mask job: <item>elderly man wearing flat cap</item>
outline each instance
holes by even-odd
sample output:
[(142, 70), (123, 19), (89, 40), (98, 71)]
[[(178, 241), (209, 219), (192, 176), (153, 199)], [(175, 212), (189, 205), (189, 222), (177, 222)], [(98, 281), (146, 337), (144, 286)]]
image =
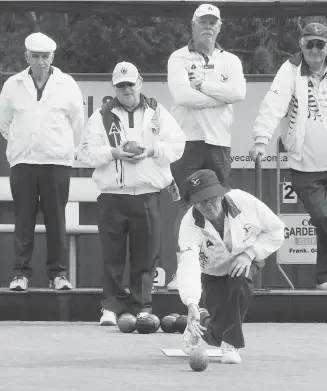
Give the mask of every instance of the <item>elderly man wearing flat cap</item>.
[[(196, 172), (187, 178), (184, 198), (192, 205), (182, 220), (179, 236), (179, 244), (181, 253), (177, 271), (177, 281), (181, 300), (188, 308), (188, 324), (183, 336), (182, 349), (187, 355), (194, 349), (199, 347), (202, 339), (210, 345), (222, 347), (222, 363), (238, 364), (242, 361), (238, 349), (245, 347), (242, 325), (253, 294), (253, 277), (259, 268), (263, 267), (266, 258), (281, 247), (284, 239), (284, 224), (266, 205), (247, 192), (236, 189), (231, 190), (219, 182), (216, 175), (212, 170), (204, 169)], [(205, 309), (200, 310), (198, 306), (201, 296)]]
[(66, 243), (65, 210), (69, 192), (71, 168), (73, 163), (75, 146), (77, 146), (84, 126), (84, 113), (82, 96), (76, 82), (71, 77), (52, 65), (56, 44), (52, 39), (41, 33), (33, 33), (26, 38), (25, 43), (26, 50), (25, 57), (29, 65), (27, 69), (9, 78), (4, 84), (0, 97), (0, 130), (7, 143), (6, 155), (10, 166), (10, 183), (15, 209), (15, 232), (14, 239), (15, 253), (14, 276), (10, 286), (11, 290), (20, 291), (28, 289), (28, 282), (32, 275), (31, 259), (34, 245), (34, 232), (39, 204), (43, 213), (46, 228), (47, 250), (46, 268), (51, 287), (58, 290), (71, 289), (71, 285), (64, 275), (66, 271)]
[(278, 71), (272, 84), (262, 103), (254, 125), (253, 133), (255, 145), (249, 153), (254, 160), (259, 155), (264, 159), (267, 154), (266, 147), (279, 123), (281, 123), (281, 138), (287, 153), (292, 186), (299, 197), (310, 216), (311, 224), (316, 227), (317, 248), (316, 287), (320, 290), (327, 290), (327, 155), (326, 151), (327, 139), (327, 57), (327, 27), (318, 23), (310, 23), (302, 30), (299, 42), (301, 51), (284, 63)]
[[(230, 156), (231, 144), (231, 129), (234, 117), (233, 103), (244, 100), (246, 92), (246, 83), (241, 62), (237, 56), (222, 49), (216, 40), (222, 25), (220, 11), (216, 6), (209, 4), (202, 4), (195, 10), (192, 20), (192, 38), (187, 45), (171, 54), (168, 63), (168, 86), (173, 99), (173, 106), (171, 112), (186, 135), (186, 145), (182, 158), (172, 165), (172, 171), (181, 194), (183, 195), (185, 179), (195, 171), (205, 168), (213, 170), (221, 182), (228, 185), (231, 168), (231, 160)], [(181, 220), (188, 207), (181, 199), (178, 203), (178, 211), (175, 222), (175, 229), (177, 261), (179, 251), (177, 243), (178, 232)], [(168, 285), (168, 289), (177, 289), (176, 281), (174, 280)]]

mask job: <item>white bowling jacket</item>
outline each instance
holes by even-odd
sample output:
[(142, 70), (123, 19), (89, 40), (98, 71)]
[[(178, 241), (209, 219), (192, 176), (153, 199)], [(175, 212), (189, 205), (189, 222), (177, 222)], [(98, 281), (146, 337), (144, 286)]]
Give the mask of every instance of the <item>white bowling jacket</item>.
[[(208, 144), (230, 147), (232, 126), (234, 115), (233, 103), (244, 100), (246, 92), (246, 85), (241, 62), (237, 56), (224, 50), (217, 44), (211, 56), (206, 56), (196, 51), (192, 39), (188, 45), (173, 52), (168, 61), (168, 86), (174, 102), (171, 112), (184, 132), (188, 141), (203, 140)], [(192, 88), (190, 82), (193, 76), (197, 76), (202, 80), (201, 91)]]
[(233, 189), (228, 192), (223, 201), (223, 207), (225, 215), (224, 230), (224, 239), (222, 240), (219, 234), (209, 220), (205, 219), (201, 213), (192, 206), (182, 220), (179, 235), (180, 259), (177, 271), (177, 279), (179, 292), (182, 302), (187, 305), (191, 303), (199, 303), (201, 296), (201, 273), (217, 276), (227, 275), (230, 267), (237, 256), (244, 252), (262, 269), (266, 258), (280, 248), (284, 240), (284, 224), (265, 204), (250, 194), (241, 190)]
[(29, 71), (30, 68), (10, 77), (3, 86), (0, 97), (0, 131), (4, 138), (8, 141), (6, 153), (8, 161), (11, 167), (21, 163), (32, 164), (51, 164), (73, 166), (75, 146), (79, 144), (84, 128), (84, 111), (82, 94), (77, 84), (73, 78), (56, 67), (52, 67), (52, 72), (45, 86), (41, 99), (37, 101), (37, 91)]
[[(171, 173), (170, 164), (182, 157), (185, 145), (185, 136), (177, 123), (170, 113), (159, 103), (155, 100), (141, 95), (140, 105), (131, 114), (126, 111), (116, 98), (104, 105), (101, 109), (95, 111), (88, 121), (81, 143), (77, 151), (77, 157), (84, 165), (95, 168), (93, 175), (93, 179), (100, 191), (105, 193), (128, 194), (135, 195), (160, 191), (172, 183), (173, 178)], [(144, 145), (153, 147), (155, 151), (153, 157), (148, 157), (136, 164), (112, 158), (112, 150), (126, 140), (132, 140)], [(133, 124), (129, 123), (133, 116)]]

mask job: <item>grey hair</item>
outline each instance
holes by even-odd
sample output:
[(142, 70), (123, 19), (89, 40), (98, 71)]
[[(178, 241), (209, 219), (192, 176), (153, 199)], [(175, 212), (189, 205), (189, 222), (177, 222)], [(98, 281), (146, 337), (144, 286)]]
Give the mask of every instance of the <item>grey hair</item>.
[[(192, 20), (191, 21), (192, 23), (196, 23), (194, 22), (198, 21), (196, 20), (200, 18), (197, 16), (193, 16)], [(222, 24), (221, 18), (217, 18), (217, 21), (220, 21)]]
[(32, 51), (26, 48), (25, 47), (25, 52), (26, 54), (35, 53), (41, 53), (54, 54), (55, 52), (56, 51), (42, 52)]

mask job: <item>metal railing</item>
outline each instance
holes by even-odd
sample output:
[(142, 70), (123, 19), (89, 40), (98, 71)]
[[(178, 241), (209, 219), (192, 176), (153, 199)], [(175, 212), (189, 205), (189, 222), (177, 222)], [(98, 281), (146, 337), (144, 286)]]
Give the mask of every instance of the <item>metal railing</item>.
[(256, 197), (260, 200), (262, 200), (262, 166), (261, 159), (260, 155), (258, 155), (255, 162), (255, 193)]
[[(262, 156), (258, 155), (255, 162), (255, 196), (260, 200), (262, 200), (262, 166), (261, 157)], [(256, 288), (261, 289), (262, 287), (262, 272), (263, 271), (259, 270), (255, 279), (255, 282)]]
[[(280, 216), (281, 212), (281, 199), (280, 195), (281, 187), (283, 181), (281, 181), (281, 155), (282, 150), (285, 151), (285, 149), (280, 136), (279, 138), (278, 136), (276, 148), (277, 156), (277, 172), (276, 176), (277, 186), (276, 185), (277, 191), (276, 195), (277, 203), (277, 215)], [(277, 258), (277, 266), (280, 272), (292, 290), (296, 289), (295, 288), (294, 285), (280, 264)]]

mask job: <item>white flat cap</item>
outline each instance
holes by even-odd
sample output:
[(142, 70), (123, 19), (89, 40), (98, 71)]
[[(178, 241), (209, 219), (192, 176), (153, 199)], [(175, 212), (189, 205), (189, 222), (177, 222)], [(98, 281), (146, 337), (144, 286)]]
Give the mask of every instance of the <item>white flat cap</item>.
[(27, 50), (34, 52), (53, 52), (55, 51), (57, 46), (54, 40), (42, 33), (38, 32), (39, 33), (33, 33), (28, 36), (25, 40), (25, 46)]

